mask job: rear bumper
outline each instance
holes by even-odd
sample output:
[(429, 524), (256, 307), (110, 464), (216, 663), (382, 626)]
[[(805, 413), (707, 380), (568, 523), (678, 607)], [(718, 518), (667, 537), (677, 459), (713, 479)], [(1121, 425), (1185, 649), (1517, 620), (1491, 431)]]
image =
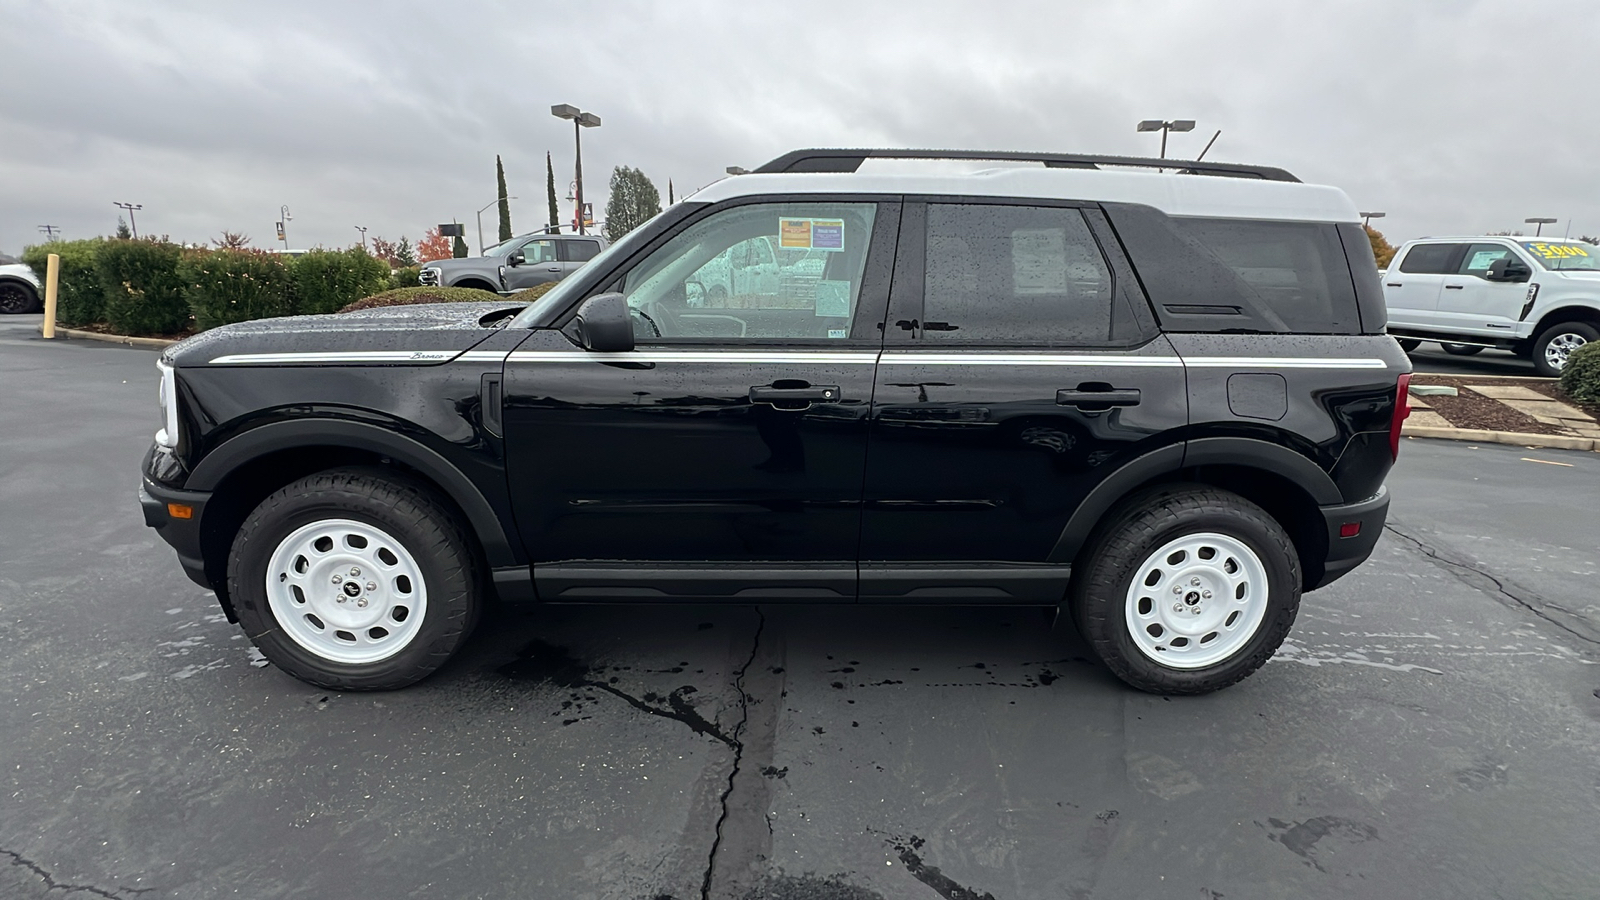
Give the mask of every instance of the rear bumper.
[[(180, 490), (161, 485), (145, 477), (139, 492), (139, 499), (146, 525), (157, 530), (158, 534), (175, 550), (187, 576), (197, 584), (208, 589), (215, 589), (206, 574), (201, 545), (201, 527), (205, 507), (211, 493)], [(173, 516), (171, 505), (187, 506), (191, 511), (188, 518)]]
[[(1313, 590), (1331, 583), (1357, 567), (1369, 557), (1382, 533), (1390, 501), (1386, 485), (1372, 498), (1353, 504), (1320, 507), (1326, 527), (1328, 549), (1322, 575), (1308, 588)], [(1359, 532), (1353, 536), (1341, 538), (1341, 530), (1350, 523), (1359, 523)]]

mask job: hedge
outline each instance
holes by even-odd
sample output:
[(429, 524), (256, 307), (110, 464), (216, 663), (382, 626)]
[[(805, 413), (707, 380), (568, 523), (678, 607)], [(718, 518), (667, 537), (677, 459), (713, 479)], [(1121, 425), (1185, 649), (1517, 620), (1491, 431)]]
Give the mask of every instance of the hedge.
[(104, 294), (96, 265), (97, 250), (106, 242), (100, 238), (71, 241), (55, 241), (25, 248), (21, 260), (31, 267), (43, 284), (47, 271), (47, 256), (53, 252), (61, 257), (59, 272), (56, 319), (60, 324), (70, 327), (78, 327), (104, 321)]
[(288, 315), (292, 312), (289, 269), (282, 256), (258, 250), (221, 249), (216, 251), (190, 254), (179, 264), (179, 274), (185, 286), (185, 295), (198, 329), (202, 330), (240, 321)]
[(389, 290), (360, 299), (343, 307), (339, 312), (351, 312), (377, 308), (436, 303), (477, 302), (491, 302), (502, 298), (498, 294), (480, 289), (430, 286), (415, 286)]
[(1572, 398), (1589, 403), (1600, 403), (1600, 342), (1590, 342), (1573, 350), (1561, 372), (1559, 382), (1562, 391)]
[(389, 286), (390, 272), (388, 265), (358, 247), (345, 250), (313, 250), (297, 258), (291, 269), (291, 295), (293, 299), (293, 311), (298, 314), (317, 314), (337, 312), (357, 299), (377, 294)]
[(178, 245), (158, 240), (129, 240), (105, 241), (96, 253), (96, 265), (105, 298), (104, 320), (115, 332), (128, 335), (171, 334), (187, 330), (190, 311), (177, 270), (182, 251)]
[(398, 268), (392, 271), (389, 284), (391, 289), (396, 289), (419, 286), (420, 266), (413, 265)]

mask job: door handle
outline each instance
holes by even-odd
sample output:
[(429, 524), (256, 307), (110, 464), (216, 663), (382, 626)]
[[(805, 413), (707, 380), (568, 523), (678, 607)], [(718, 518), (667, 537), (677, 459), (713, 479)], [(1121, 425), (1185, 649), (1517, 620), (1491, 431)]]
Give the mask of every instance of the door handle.
[(1392, 282), (1388, 282), (1385, 286), (1392, 287), (1399, 287), (1403, 286), (1403, 283)]
[(1450, 290), (1461, 290), (1465, 289), (1463, 285), (1445, 285), (1445, 289)]
[(804, 410), (814, 403), (837, 403), (842, 399), (838, 385), (814, 385), (804, 384), (791, 387), (782, 387), (770, 385), (752, 386), (749, 390), (749, 399), (752, 404), (759, 403), (770, 404), (779, 409)]
[(1141, 401), (1141, 393), (1139, 389), (1113, 389), (1101, 390), (1063, 389), (1056, 392), (1056, 401), (1058, 405), (1071, 406), (1087, 411), (1104, 411), (1114, 407), (1137, 406)]
[(551, 266), (547, 267), (546, 271), (551, 272), (561, 272), (561, 266)]

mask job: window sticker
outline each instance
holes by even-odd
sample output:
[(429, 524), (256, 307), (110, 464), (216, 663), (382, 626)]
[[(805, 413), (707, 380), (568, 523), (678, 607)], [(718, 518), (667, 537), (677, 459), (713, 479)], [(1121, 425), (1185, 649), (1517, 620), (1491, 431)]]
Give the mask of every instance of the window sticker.
[(1065, 228), (1044, 228), (1040, 229), (1015, 229), (1011, 234), (1014, 294), (1018, 296), (1046, 294), (1062, 294), (1068, 292), (1068, 272)]
[(1545, 259), (1556, 260), (1579, 257), (1587, 257), (1591, 255), (1582, 247), (1570, 244), (1552, 244), (1540, 242), (1523, 242), (1523, 246), (1531, 252)]
[(849, 331), (848, 327), (843, 329), (828, 329), (828, 339), (847, 339), (849, 336)]
[(1488, 270), (1493, 263), (1507, 255), (1505, 250), (1486, 250), (1475, 252), (1468, 266), (1468, 270)]
[(778, 233), (780, 249), (816, 250), (836, 252), (844, 250), (844, 221), (840, 219), (820, 219), (780, 217)]
[(846, 317), (850, 315), (849, 303), (851, 282), (844, 280), (820, 280), (816, 283), (815, 300), (815, 315), (821, 317)]
[(813, 219), (811, 229), (812, 249), (828, 251), (843, 251), (843, 242), (844, 224), (843, 220), (835, 220)]
[(781, 248), (810, 249), (812, 245), (811, 219), (780, 218), (779, 225), (779, 244)]

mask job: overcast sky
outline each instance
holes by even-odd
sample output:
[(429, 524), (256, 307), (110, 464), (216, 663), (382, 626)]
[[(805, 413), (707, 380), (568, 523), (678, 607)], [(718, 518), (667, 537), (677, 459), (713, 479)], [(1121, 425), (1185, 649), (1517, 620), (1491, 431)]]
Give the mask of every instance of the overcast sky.
[[(1261, 0), (1257, 2), (784, 2), (588, 2), (426, 3), (0, 0), (0, 251), (16, 253), (48, 222), (72, 239), (113, 231), (120, 201), (140, 203), (139, 231), (200, 243), (232, 229), (270, 247), (280, 205), (289, 206), (293, 247), (350, 245), (359, 233), (415, 239), (433, 223), (462, 220), (475, 247), (475, 210), (495, 198), (494, 154), (503, 155), (518, 232), (546, 222), (544, 153), (552, 151), (562, 198), (573, 173), (572, 125), (549, 115), (551, 104), (569, 103), (602, 116), (603, 127), (584, 131), (585, 186), (599, 212), (613, 165), (640, 167), (666, 196), (669, 177), (680, 196), (721, 176), (726, 165), (754, 166), (789, 149), (808, 146), (956, 147), (1156, 155), (1160, 135), (1134, 133), (1140, 118), (1196, 118), (1198, 130), (1171, 138), (1170, 155), (1192, 156), (1221, 128), (1211, 159), (1283, 166), (1306, 180), (1342, 186), (1360, 207), (1389, 213), (1379, 225), (1395, 242), (1418, 235), (1516, 229), (1527, 216), (1560, 217), (1554, 233), (1600, 234), (1600, 130), (1596, 8), (1590, 3)], [(494, 209), (483, 216), (492, 242)]]

